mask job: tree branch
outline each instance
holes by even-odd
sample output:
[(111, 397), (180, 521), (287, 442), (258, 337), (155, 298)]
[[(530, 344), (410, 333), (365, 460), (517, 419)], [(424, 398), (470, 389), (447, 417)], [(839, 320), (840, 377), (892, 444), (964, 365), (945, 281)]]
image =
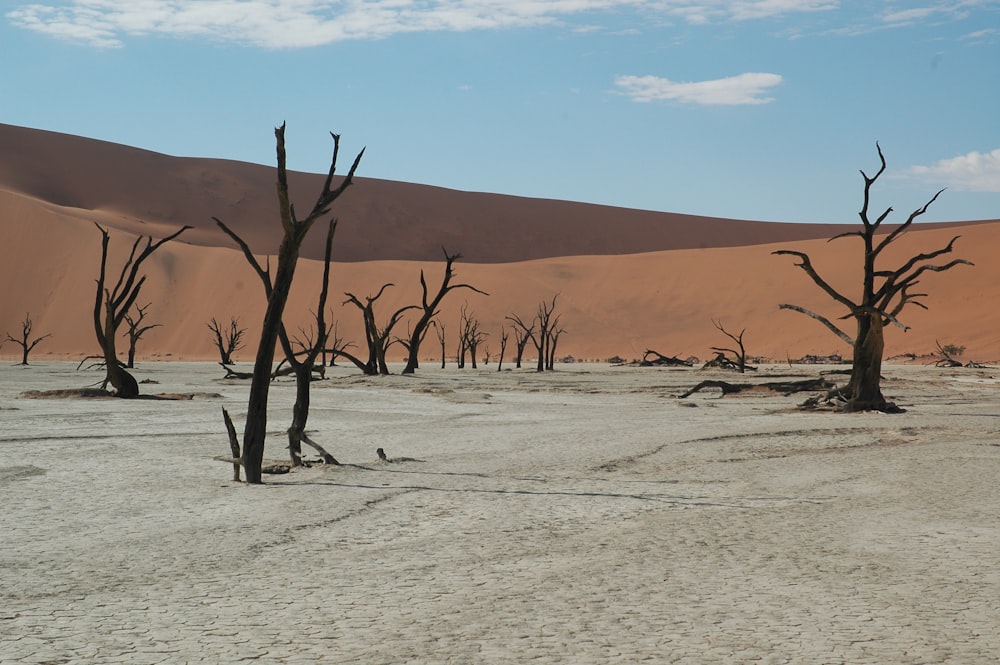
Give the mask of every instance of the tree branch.
[(796, 305), (788, 304), (780, 304), (778, 309), (787, 309), (799, 312), (808, 316), (818, 321), (850, 346), (854, 346), (854, 340), (825, 317), (821, 315)]

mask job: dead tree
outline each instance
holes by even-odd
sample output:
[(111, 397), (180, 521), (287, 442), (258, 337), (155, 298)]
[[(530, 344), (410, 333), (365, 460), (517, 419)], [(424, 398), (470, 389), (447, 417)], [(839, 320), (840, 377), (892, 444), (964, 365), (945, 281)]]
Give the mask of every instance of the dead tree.
[(451, 284), (455, 274), (453, 263), (461, 257), (460, 253), (450, 254), (442, 247), (446, 262), (445, 271), (440, 287), (433, 298), (429, 298), (429, 293), (423, 269), (420, 273), (420, 282), (422, 290), (421, 308), (422, 312), (421, 316), (414, 326), (405, 345), (408, 350), (408, 357), (406, 365), (402, 372), (404, 374), (414, 373), (419, 364), (418, 357), (419, 349), (431, 321), (438, 313), (438, 308), (445, 295), (451, 291), (462, 288), (466, 288), (484, 295), (488, 294), (468, 284)]
[[(139, 396), (138, 383), (119, 360), (117, 356), (116, 341), (118, 332), (130, 309), (137, 299), (146, 277), (139, 274), (143, 262), (165, 243), (176, 238), (191, 227), (187, 226), (154, 243), (152, 237), (141, 236), (137, 237), (113, 287), (108, 288), (107, 281), (109, 234), (103, 227), (95, 224), (102, 234), (102, 251), (99, 276), (97, 282), (93, 318), (96, 336), (102, 352), (106, 374), (102, 386), (103, 390), (110, 383), (119, 398), (134, 398)], [(146, 245), (139, 249), (144, 240)]]
[(137, 343), (145, 333), (154, 328), (163, 326), (160, 324), (141, 325), (146, 315), (146, 311), (152, 304), (148, 303), (144, 306), (136, 306), (136, 316), (125, 313), (125, 320), (127, 327), (124, 335), (128, 337), (129, 343), (127, 358), (126, 367), (130, 369), (134, 367)]
[(445, 325), (435, 320), (430, 323), (435, 329), (441, 351), (441, 369), (446, 368), (446, 348)]
[[(302, 338), (292, 341), (282, 321), (277, 335), (285, 357), (272, 374), (272, 379), (280, 375), (293, 374), (296, 380), (296, 398), (294, 406), (292, 423), (287, 431), (291, 466), (302, 466), (301, 446), (303, 442), (312, 447), (321, 455), (324, 463), (339, 465), (338, 461), (321, 446), (307, 435), (306, 428), (311, 400), (311, 383), (316, 367), (317, 358), (325, 348), (329, 333), (323, 314), (327, 300), (332, 246), (337, 220), (330, 220), (325, 247), (323, 278), (316, 317), (316, 334), (301, 330)], [(273, 290), (269, 274), (259, 263), (247, 244), (234, 232), (219, 221), (220, 227), (241, 246), (245, 257), (260, 279), (266, 295), (270, 296)], [(240, 375), (223, 365), (227, 372), (227, 378)], [(297, 354), (293, 349), (293, 344), (297, 344), (301, 350)], [(323, 372), (326, 366), (321, 363), (319, 372)], [(286, 361), (290, 368), (281, 368)]]
[(540, 372), (552, 367), (547, 367), (546, 362), (550, 355), (549, 351), (552, 343), (552, 331), (559, 318), (552, 319), (554, 312), (558, 293), (552, 297), (551, 303), (544, 301), (539, 303), (535, 320), (537, 321), (539, 328), (538, 335), (533, 338), (534, 343), (538, 352), (538, 360), (536, 370)]
[(521, 317), (515, 314), (505, 317), (515, 325), (515, 339), (517, 347), (516, 366), (520, 367), (524, 348), (530, 340), (537, 350), (538, 356), (536, 370), (540, 372), (554, 367), (553, 341), (557, 341), (559, 334), (553, 335), (553, 331), (558, 327), (558, 317), (553, 318), (558, 293), (550, 301), (542, 301), (538, 306), (535, 317), (529, 326)]
[(485, 331), (480, 330), (480, 323), (476, 317), (468, 312), (466, 303), (461, 310), (459, 368), (464, 368), (465, 362), (465, 352), (468, 351), (473, 369), (477, 369), (477, 355), (479, 345), (483, 343), (488, 335)]
[[(304, 219), (298, 219), (290, 199), (287, 177), (285, 143), (285, 125), (275, 129), (277, 161), (277, 192), (283, 235), (278, 251), (276, 272), (272, 282), (269, 273), (267, 281), (272, 285), (267, 294), (267, 304), (255, 361), (240, 459), (244, 466), (247, 483), (262, 483), (262, 465), (266, 435), (267, 417), (267, 406), (275, 349), (282, 326), (283, 315), (293, 280), (302, 242), (315, 222), (328, 215), (332, 204), (353, 182), (353, 177), (365, 150), (358, 153), (348, 173), (336, 188), (332, 186), (339, 152), (340, 135), (333, 134), (334, 148), (330, 167), (322, 189), (312, 209)], [(225, 230), (224, 224), (216, 218), (216, 222)], [(250, 249), (244, 248), (245, 255)]]
[(556, 355), (556, 349), (560, 336), (566, 331), (558, 325), (561, 317), (557, 317), (552, 322), (549, 328), (548, 335), (547, 352), (546, 369), (550, 370), (554, 370), (555, 359)]
[[(281, 333), (282, 345), (286, 353), (286, 359), (293, 368), (296, 379), (296, 399), (293, 409), (293, 419), (288, 431), (290, 460), (293, 466), (302, 466), (301, 447), (303, 442), (315, 449), (321, 456), (324, 463), (339, 465), (338, 461), (316, 442), (309, 437), (306, 430), (311, 398), (311, 383), (320, 353), (325, 349), (330, 330), (326, 324), (324, 316), (328, 291), (333, 236), (336, 228), (336, 220), (330, 222), (326, 242), (323, 278), (316, 314), (316, 333), (314, 339), (311, 334), (303, 333), (303, 338), (297, 342), (301, 349), (300, 355), (293, 353), (285, 332)], [(325, 366), (321, 361), (319, 365), (321, 371)]]
[(499, 353), (497, 371), (501, 371), (505, 353), (509, 338), (509, 332), (501, 321), (500, 330), (500, 349)]
[[(326, 366), (331, 367), (336, 366), (337, 350), (349, 348), (353, 344), (340, 337), (338, 331), (338, 322), (335, 321), (329, 328), (326, 336), (327, 348), (324, 348), (321, 355), (321, 363)], [(326, 359), (329, 354), (329, 360)]]
[(925, 204), (911, 213), (905, 222), (886, 234), (875, 237), (881, 226), (893, 209), (889, 207), (872, 222), (869, 216), (870, 189), (886, 169), (886, 162), (880, 146), (876, 144), (880, 162), (880, 169), (871, 178), (861, 170), (864, 181), (863, 205), (859, 213), (862, 225), (860, 230), (837, 235), (830, 241), (845, 237), (858, 236), (863, 241), (862, 287), (860, 300), (852, 300), (835, 289), (819, 275), (806, 253), (790, 250), (776, 250), (773, 254), (794, 256), (799, 260), (795, 265), (803, 270), (819, 288), (849, 312), (842, 318), (854, 318), (856, 323), (856, 334), (853, 339), (824, 316), (797, 306), (783, 304), (779, 307), (804, 313), (820, 322), (843, 339), (850, 340), (853, 349), (852, 372), (850, 382), (839, 391), (846, 411), (874, 410), (883, 411), (897, 411), (895, 405), (887, 402), (880, 389), (881, 367), (884, 349), (884, 325), (891, 323), (907, 331), (907, 326), (899, 322), (898, 315), (909, 304), (927, 309), (919, 299), (928, 294), (913, 292), (925, 272), (943, 272), (961, 264), (972, 265), (968, 260), (954, 259), (946, 263), (936, 264), (931, 261), (951, 252), (958, 236), (953, 237), (944, 247), (928, 252), (918, 253), (894, 268), (884, 268), (877, 265), (881, 253), (910, 228), (915, 219), (922, 215), (944, 190), (940, 190)]
[(949, 352), (946, 348), (942, 346), (940, 342), (936, 340), (936, 350), (942, 357), (933, 363), (938, 367), (962, 367), (963, 363), (957, 360), (953, 357), (953, 353)]
[(414, 305), (405, 306), (395, 311), (389, 318), (384, 326), (380, 327), (377, 323), (374, 308), (374, 304), (392, 284), (387, 282), (374, 296), (367, 296), (363, 304), (358, 297), (351, 293), (345, 293), (348, 298), (343, 304), (353, 303), (362, 313), (368, 354), (367, 360), (363, 360), (343, 349), (336, 351), (337, 355), (347, 358), (366, 375), (389, 375), (389, 371), (386, 357), (388, 350), (392, 345), (400, 340), (391, 336), (392, 331), (402, 318), (403, 314), (409, 310), (418, 307)]
[(529, 341), (533, 340), (535, 322), (533, 321), (529, 327), (518, 315), (514, 314), (505, 318), (514, 324), (513, 330), (515, 338), (515, 367), (519, 369), (522, 365), (523, 354)]
[(51, 332), (31, 340), (31, 335), (33, 327), (33, 323), (30, 317), (30, 313), (27, 313), (22, 323), (22, 333), (20, 338), (13, 337), (10, 333), (6, 333), (6, 339), (20, 346), (22, 350), (22, 356), (21, 365), (28, 365), (29, 354), (35, 347), (39, 343), (45, 339), (52, 336)]
[(644, 354), (642, 359), (639, 363), (640, 366), (678, 366), (691, 367), (693, 364), (691, 360), (681, 359), (675, 356), (666, 356), (654, 350), (647, 349)]
[[(730, 369), (734, 369), (740, 373), (745, 373), (748, 367), (746, 360), (747, 356), (743, 339), (746, 329), (742, 329), (737, 335), (726, 330), (721, 322), (713, 320), (713, 325), (736, 344), (738, 348), (734, 349), (722, 347), (711, 347), (712, 350), (717, 352), (717, 357), (711, 361), (706, 363), (705, 367), (714, 366)], [(726, 356), (727, 353), (732, 355), (732, 359)]]
[(220, 364), (224, 367), (234, 364), (231, 356), (244, 346), (242, 340), (247, 329), (239, 327), (239, 321), (238, 317), (231, 317), (228, 329), (223, 329), (220, 323), (213, 317), (207, 326), (213, 334), (216, 347), (220, 355)]
[(677, 399), (684, 399), (699, 391), (709, 388), (717, 388), (721, 390), (723, 396), (748, 391), (768, 391), (779, 392), (787, 396), (797, 392), (821, 390), (833, 388), (835, 384), (822, 377), (796, 381), (775, 381), (756, 384), (748, 383), (735, 384), (723, 381), (713, 380), (704, 380), (689, 390), (679, 395)]

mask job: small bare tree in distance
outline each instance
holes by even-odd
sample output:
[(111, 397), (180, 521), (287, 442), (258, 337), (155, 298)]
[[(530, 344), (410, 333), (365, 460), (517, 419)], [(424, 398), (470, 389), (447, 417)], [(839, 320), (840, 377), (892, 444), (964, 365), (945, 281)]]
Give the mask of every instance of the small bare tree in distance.
[(151, 306), (151, 302), (143, 306), (135, 306), (136, 313), (134, 316), (128, 313), (125, 314), (125, 320), (127, 328), (124, 334), (129, 340), (126, 368), (134, 368), (137, 343), (145, 333), (154, 328), (158, 327), (162, 327), (162, 324), (153, 324), (141, 325), (146, 316), (146, 310)]
[(13, 337), (10, 333), (6, 333), (6, 339), (20, 346), (22, 350), (22, 359), (19, 364), (24, 365), (28, 365), (29, 354), (35, 347), (39, 343), (53, 334), (49, 333), (31, 340), (31, 336), (33, 327), (33, 323), (29, 312), (22, 322), (22, 331), (20, 339)]
[(429, 299), (429, 292), (423, 269), (420, 273), (420, 282), (422, 290), (421, 308), (422, 312), (421, 317), (414, 326), (407, 343), (408, 355), (407, 364), (401, 373), (406, 374), (413, 374), (419, 365), (418, 356), (421, 343), (432, 320), (438, 313), (438, 308), (445, 295), (453, 290), (467, 288), (483, 295), (489, 295), (483, 291), (468, 284), (451, 284), (455, 274), (453, 267), (454, 262), (462, 257), (459, 253), (450, 254), (442, 247), (446, 261), (445, 270), (441, 285), (434, 297)]
[(743, 339), (745, 334), (745, 328), (741, 329), (739, 333), (733, 333), (725, 329), (721, 322), (713, 320), (713, 325), (722, 333), (736, 344), (736, 348), (732, 349), (724, 347), (711, 347), (712, 350), (718, 353), (719, 358), (725, 359), (725, 353), (732, 354), (731, 364), (726, 367), (734, 367), (740, 373), (745, 373), (747, 368), (746, 357), (747, 356)]
[(247, 329), (240, 327), (238, 317), (231, 317), (228, 328), (224, 329), (220, 323), (213, 317), (207, 325), (213, 335), (215, 345), (220, 355), (220, 363), (224, 366), (233, 365), (232, 355), (244, 346), (242, 340)]

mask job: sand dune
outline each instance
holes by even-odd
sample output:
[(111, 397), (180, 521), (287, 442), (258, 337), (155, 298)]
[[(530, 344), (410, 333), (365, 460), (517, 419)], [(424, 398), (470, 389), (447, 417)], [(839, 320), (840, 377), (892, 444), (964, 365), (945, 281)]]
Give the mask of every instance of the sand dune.
[[(360, 317), (352, 306), (342, 306), (343, 293), (374, 294), (383, 284), (393, 283), (378, 304), (379, 319), (419, 297), (418, 273), (424, 269), (432, 286), (441, 278), (441, 245), (463, 253), (458, 278), (490, 293), (488, 298), (468, 291), (452, 293), (441, 315), (448, 331), (457, 330), (460, 307), (466, 303), (481, 321), (494, 356), (499, 350), (500, 323), (513, 312), (530, 318), (539, 302), (556, 294), (565, 332), (558, 353), (583, 359), (636, 358), (648, 347), (670, 354), (710, 357), (710, 347), (730, 344), (712, 325), (713, 318), (735, 331), (745, 328), (749, 353), (777, 359), (847, 351), (846, 345), (808, 317), (776, 309), (787, 301), (837, 316), (840, 312), (788, 258), (771, 255), (779, 247), (807, 250), (826, 279), (850, 294), (859, 270), (860, 246), (854, 239), (824, 240), (845, 227), (717, 220), (449, 190), (365, 179), (343, 196), (337, 240), (339, 259), (333, 274), (332, 308), (342, 337), (361, 341)], [(34, 352), (40, 358), (79, 358), (96, 350), (91, 318), (101, 239), (93, 221), (114, 229), (111, 252), (120, 262), (137, 232), (161, 237), (186, 222), (197, 226), (153, 256), (140, 302), (150, 302), (149, 318), (164, 325), (149, 332), (139, 345), (142, 358), (211, 359), (214, 353), (205, 323), (213, 316), (225, 321), (237, 315), (249, 330), (244, 359), (250, 359), (263, 307), (261, 286), (241, 256), (211, 224), (212, 214), (225, 218), (261, 252), (274, 251), (278, 238), (273, 207), (273, 169), (234, 162), (177, 158), (80, 138), (0, 125), (0, 279), (9, 286), (0, 306), (0, 332), (16, 332), (28, 312), (39, 334), (52, 333)], [(907, 255), (944, 245), (952, 235), (961, 235), (955, 254), (978, 265), (925, 276), (928, 310), (909, 308), (902, 318), (911, 331), (889, 331), (887, 355), (931, 352), (935, 340), (967, 346), (967, 357), (983, 360), (1000, 358), (999, 314), (990, 305), (1000, 294), (1000, 271), (993, 258), (1000, 243), (1000, 220), (989, 223), (919, 225), (897, 245)], [(291, 326), (305, 325), (322, 271), (318, 261), (304, 260), (286, 318)], [(303, 190), (315, 193), (317, 176), (297, 175)], [(13, 358), (16, 348), (8, 341), (0, 355)], [(424, 356), (438, 353), (428, 342)]]

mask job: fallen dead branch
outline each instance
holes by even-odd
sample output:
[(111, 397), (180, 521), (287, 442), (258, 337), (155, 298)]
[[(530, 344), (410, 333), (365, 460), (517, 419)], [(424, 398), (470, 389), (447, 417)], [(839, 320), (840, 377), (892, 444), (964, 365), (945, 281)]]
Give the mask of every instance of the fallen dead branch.
[(639, 363), (640, 366), (680, 366), (693, 367), (693, 362), (689, 360), (683, 360), (675, 356), (666, 356), (654, 350), (646, 350), (641, 361)]
[(787, 395), (799, 392), (821, 390), (831, 390), (836, 388), (835, 384), (820, 376), (819, 378), (794, 381), (777, 381), (761, 383), (733, 383), (717, 380), (704, 380), (677, 398), (682, 399), (702, 390), (710, 388), (716, 388), (721, 390), (723, 395), (734, 394), (747, 391), (769, 391), (778, 392)]

